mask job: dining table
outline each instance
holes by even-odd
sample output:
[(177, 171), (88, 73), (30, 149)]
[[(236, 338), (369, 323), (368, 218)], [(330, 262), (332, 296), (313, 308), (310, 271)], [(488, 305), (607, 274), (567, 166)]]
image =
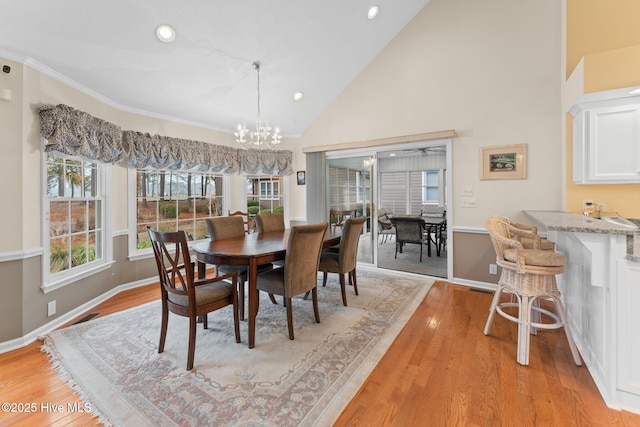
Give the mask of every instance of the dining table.
[[(218, 240), (205, 241), (194, 245), (194, 250), (198, 264), (198, 275), (200, 279), (206, 276), (205, 270), (206, 264), (221, 265), (246, 265), (248, 272), (248, 348), (255, 348), (255, 338), (256, 318), (259, 306), (258, 301), (259, 296), (257, 286), (258, 266), (272, 262), (285, 259), (290, 230), (289, 228), (284, 230), (267, 232), (245, 234), (244, 236)], [(323, 249), (334, 246), (340, 243), (341, 227), (328, 227), (323, 240)]]

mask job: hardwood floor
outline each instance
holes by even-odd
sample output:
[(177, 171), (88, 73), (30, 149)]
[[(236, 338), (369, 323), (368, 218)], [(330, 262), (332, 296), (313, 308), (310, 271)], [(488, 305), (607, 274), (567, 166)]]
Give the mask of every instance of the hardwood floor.
[[(337, 421), (334, 426), (450, 426), (541, 425), (564, 426), (640, 426), (640, 415), (612, 410), (604, 404), (586, 367), (575, 367), (563, 331), (544, 331), (531, 340), (530, 366), (526, 367), (516, 364), (516, 325), (497, 315), (490, 336), (482, 333), (492, 295), (443, 282), (437, 282), (382, 360)], [(0, 426), (77, 426), (100, 425), (97, 419), (86, 413), (67, 411), (67, 403), (80, 403), (78, 396), (61, 380), (51, 366), (46, 355), (39, 350), (40, 343), (36, 342), (24, 348), (0, 355), (0, 401), (15, 403), (35, 403), (38, 409), (33, 413), (0, 413)], [(159, 298), (158, 284), (123, 292), (91, 310), (102, 316)], [(63, 412), (41, 411), (41, 405), (64, 405)]]

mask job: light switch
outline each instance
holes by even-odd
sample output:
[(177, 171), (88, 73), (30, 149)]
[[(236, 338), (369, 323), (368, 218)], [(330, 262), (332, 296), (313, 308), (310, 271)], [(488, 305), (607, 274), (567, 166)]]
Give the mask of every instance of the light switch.
[(475, 197), (462, 197), (462, 207), (465, 208), (476, 208), (477, 206), (476, 200)]
[(11, 101), (11, 91), (10, 89), (2, 88), (0, 90), (0, 99), (7, 101)]
[(473, 196), (473, 190), (472, 186), (463, 186), (462, 190), (462, 194), (463, 198), (465, 196), (470, 197), (468, 196)]

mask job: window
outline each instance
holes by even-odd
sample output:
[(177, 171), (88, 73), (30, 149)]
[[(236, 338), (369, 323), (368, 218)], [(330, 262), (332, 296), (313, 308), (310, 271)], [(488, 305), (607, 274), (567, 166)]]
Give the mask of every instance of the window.
[(439, 203), (439, 171), (423, 171), (422, 174), (422, 204), (435, 204)]
[(89, 162), (55, 153), (46, 153), (46, 202), (44, 206), (44, 243), (45, 251), (43, 272), (45, 276), (43, 288), (53, 289), (68, 283), (80, 273), (104, 266), (111, 260), (110, 236), (107, 230), (108, 221), (106, 217), (108, 211), (106, 207), (107, 199), (106, 190), (111, 166)]
[(140, 170), (136, 171), (136, 198), (135, 202), (136, 210), (136, 245), (135, 250), (149, 248), (150, 244), (146, 226), (162, 231), (184, 230), (188, 240), (198, 240), (206, 238), (208, 231), (205, 219), (222, 215), (223, 197), (223, 175), (208, 174), (195, 172), (177, 171)]
[(284, 196), (281, 192), (283, 178), (277, 176), (263, 175), (257, 175), (255, 176), (246, 176), (246, 182), (247, 212), (252, 216), (260, 212), (282, 212), (284, 208)]

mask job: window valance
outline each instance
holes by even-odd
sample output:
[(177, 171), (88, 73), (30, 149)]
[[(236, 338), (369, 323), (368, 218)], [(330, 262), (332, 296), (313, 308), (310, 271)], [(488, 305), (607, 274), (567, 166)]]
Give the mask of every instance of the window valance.
[(182, 169), (195, 169), (205, 172), (233, 172), (238, 171), (238, 150), (230, 147), (215, 145), (204, 142), (169, 137), (131, 131), (123, 131), (123, 142), (126, 149), (126, 159), (130, 167), (143, 169), (144, 168), (177, 170)]
[(177, 170), (181, 169), (217, 172), (233, 172), (238, 171), (250, 174), (288, 175), (292, 173), (293, 152), (289, 151), (278, 151), (244, 150), (203, 142), (130, 131), (122, 131), (120, 127), (63, 104), (38, 106), (36, 110), (41, 120), (41, 136), (47, 140), (46, 151), (57, 151), (62, 153), (107, 163), (115, 163), (126, 161), (129, 167)]
[(120, 127), (65, 105), (44, 105), (37, 108), (41, 121), (41, 135), (48, 141), (44, 151), (57, 151), (69, 155), (83, 157), (90, 160), (96, 160), (106, 163), (117, 163), (123, 159), (122, 134)]

